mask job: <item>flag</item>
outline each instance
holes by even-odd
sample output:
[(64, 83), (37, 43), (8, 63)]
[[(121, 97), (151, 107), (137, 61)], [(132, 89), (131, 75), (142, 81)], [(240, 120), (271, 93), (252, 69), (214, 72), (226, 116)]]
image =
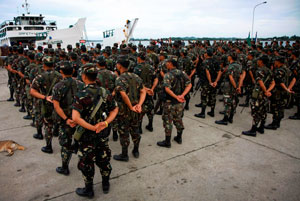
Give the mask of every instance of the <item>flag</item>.
[(247, 40), (248, 46), (251, 47), (251, 41), (250, 36), (250, 32), (249, 32)]
[(257, 33), (256, 31), (255, 40), (255, 44), (257, 44)]

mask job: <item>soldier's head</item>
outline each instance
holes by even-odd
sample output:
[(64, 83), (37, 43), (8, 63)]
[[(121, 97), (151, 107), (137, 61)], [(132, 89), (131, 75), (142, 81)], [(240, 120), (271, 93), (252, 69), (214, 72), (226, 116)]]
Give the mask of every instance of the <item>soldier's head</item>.
[(61, 48), (61, 43), (57, 43), (57, 48)]
[(38, 63), (42, 63), (43, 59), (43, 54), (39, 52), (40, 53), (35, 54), (35, 61)]
[(101, 50), (101, 44), (97, 43), (96, 46), (97, 49)]
[(18, 48), (18, 54), (23, 54), (24, 52), (24, 50), (22, 46), (21, 46), (19, 47)]
[(281, 56), (277, 56), (275, 59), (274, 67), (275, 66), (276, 67), (280, 67), (284, 64), (285, 60), (285, 58)]
[(72, 50), (72, 45), (68, 44), (70, 45), (67, 45), (67, 49), (70, 53)]
[(86, 53), (87, 51), (86, 47), (87, 46), (83, 45), (80, 47), (81, 53)]
[(49, 49), (52, 48), (52, 44), (48, 44), (48, 47)]
[(27, 56), (31, 63), (32, 62), (35, 60), (35, 53), (32, 51), (28, 51), (27, 54)]
[(85, 84), (93, 83), (95, 82), (97, 77), (98, 71), (97, 67), (94, 65), (96, 64), (88, 63), (86, 64), (82, 67), (82, 79)]
[(252, 51), (249, 51), (247, 57), (248, 60), (252, 60), (254, 58), (254, 54), (256, 54)]
[(172, 57), (168, 59), (166, 63), (166, 66), (168, 70), (170, 70), (176, 68), (177, 68), (177, 66), (178, 64), (176, 59)]
[(130, 63), (129, 59), (123, 56), (120, 56), (117, 61), (117, 66), (116, 64), (117, 70), (118, 72), (123, 73), (123, 72), (127, 71)]
[(180, 55), (184, 57), (187, 56), (188, 52), (187, 48), (182, 48), (180, 51)]
[(269, 62), (269, 59), (267, 55), (262, 55), (264, 56), (259, 57), (257, 61), (257, 65), (260, 67), (264, 66), (268, 66)]
[(228, 62), (231, 63), (237, 60), (237, 54), (235, 52), (231, 52), (228, 57)]
[(49, 68), (53, 68), (54, 66), (54, 62), (53, 57), (49, 56), (45, 56), (43, 59), (43, 61), (44, 67)]
[(146, 58), (146, 54), (143, 52), (139, 52), (137, 58), (137, 62), (139, 63), (143, 63), (144, 62)]
[(81, 62), (84, 64), (88, 63), (90, 60), (90, 58), (88, 54), (82, 54), (81, 57)]
[(50, 55), (54, 55), (55, 54), (55, 50), (53, 48), (49, 48), (49, 53)]
[(106, 58), (104, 56), (100, 56), (95, 59), (97, 60), (95, 60), (98, 67), (102, 68), (107, 66), (106, 62)]
[(161, 51), (159, 55), (159, 60), (162, 61), (166, 59), (168, 55), (167, 52), (163, 51)]
[(297, 59), (299, 56), (299, 50), (295, 50), (291, 52), (293, 53), (291, 55), (293, 59)]
[(78, 58), (76, 53), (75, 52), (71, 52), (69, 56), (70, 56), (70, 60), (74, 61), (78, 60), (76, 59)]
[(42, 52), (43, 51), (43, 47), (42, 46), (38, 46), (37, 48), (38, 52)]
[(206, 52), (206, 54), (208, 57), (212, 57), (213, 55), (213, 49), (212, 48), (208, 48)]
[(59, 68), (60, 68), (60, 72), (63, 76), (70, 77), (73, 75), (74, 70), (72, 64), (68, 61), (63, 61), (62, 63), (61, 61)]

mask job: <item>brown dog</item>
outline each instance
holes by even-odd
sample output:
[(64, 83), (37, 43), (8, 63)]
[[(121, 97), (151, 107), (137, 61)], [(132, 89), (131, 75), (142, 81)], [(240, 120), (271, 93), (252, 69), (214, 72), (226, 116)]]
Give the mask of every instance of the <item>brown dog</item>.
[(22, 146), (11, 140), (6, 140), (4, 141), (0, 141), (0, 152), (2, 152), (7, 151), (8, 153), (7, 157), (8, 156), (12, 156), (13, 155), (15, 150), (23, 150), (26, 148)]

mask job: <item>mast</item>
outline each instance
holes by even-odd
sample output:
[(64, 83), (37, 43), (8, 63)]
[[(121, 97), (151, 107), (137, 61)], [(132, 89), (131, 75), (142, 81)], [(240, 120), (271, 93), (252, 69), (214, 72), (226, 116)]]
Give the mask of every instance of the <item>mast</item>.
[(28, 5), (27, 0), (25, 0), (25, 4), (22, 4), (23, 9), (25, 6), (26, 14), (30, 14), (29, 7), (29, 3)]

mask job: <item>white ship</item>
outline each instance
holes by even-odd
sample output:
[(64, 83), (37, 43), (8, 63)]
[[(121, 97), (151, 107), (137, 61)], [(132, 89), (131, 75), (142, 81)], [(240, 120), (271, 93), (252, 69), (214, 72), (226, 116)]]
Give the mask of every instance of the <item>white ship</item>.
[(114, 43), (118, 43), (118, 45), (123, 44), (128, 44), (133, 35), (133, 33), (137, 24), (138, 20), (138, 18), (136, 18), (132, 20), (127, 20), (125, 25), (123, 28), (119, 28), (108, 30), (103, 32), (103, 47), (110, 46), (112, 47)]
[(61, 43), (62, 48), (66, 48), (69, 43), (73, 46), (83, 40), (86, 35), (85, 32), (85, 23), (86, 19), (84, 18), (79, 19), (75, 25), (70, 27), (66, 29), (57, 29), (56, 21), (50, 21), (44, 20), (44, 16), (42, 14), (38, 15), (34, 15), (30, 14), (29, 9), (29, 5), (26, 0), (24, 5), (22, 6), (26, 8), (26, 13), (16, 17), (12, 20), (8, 20), (3, 22), (0, 26), (0, 46), (9, 46), (22, 44), (23, 46), (34, 45), (32, 44), (44, 46), (48, 44), (55, 44), (53, 45), (55, 48), (57, 43)]

